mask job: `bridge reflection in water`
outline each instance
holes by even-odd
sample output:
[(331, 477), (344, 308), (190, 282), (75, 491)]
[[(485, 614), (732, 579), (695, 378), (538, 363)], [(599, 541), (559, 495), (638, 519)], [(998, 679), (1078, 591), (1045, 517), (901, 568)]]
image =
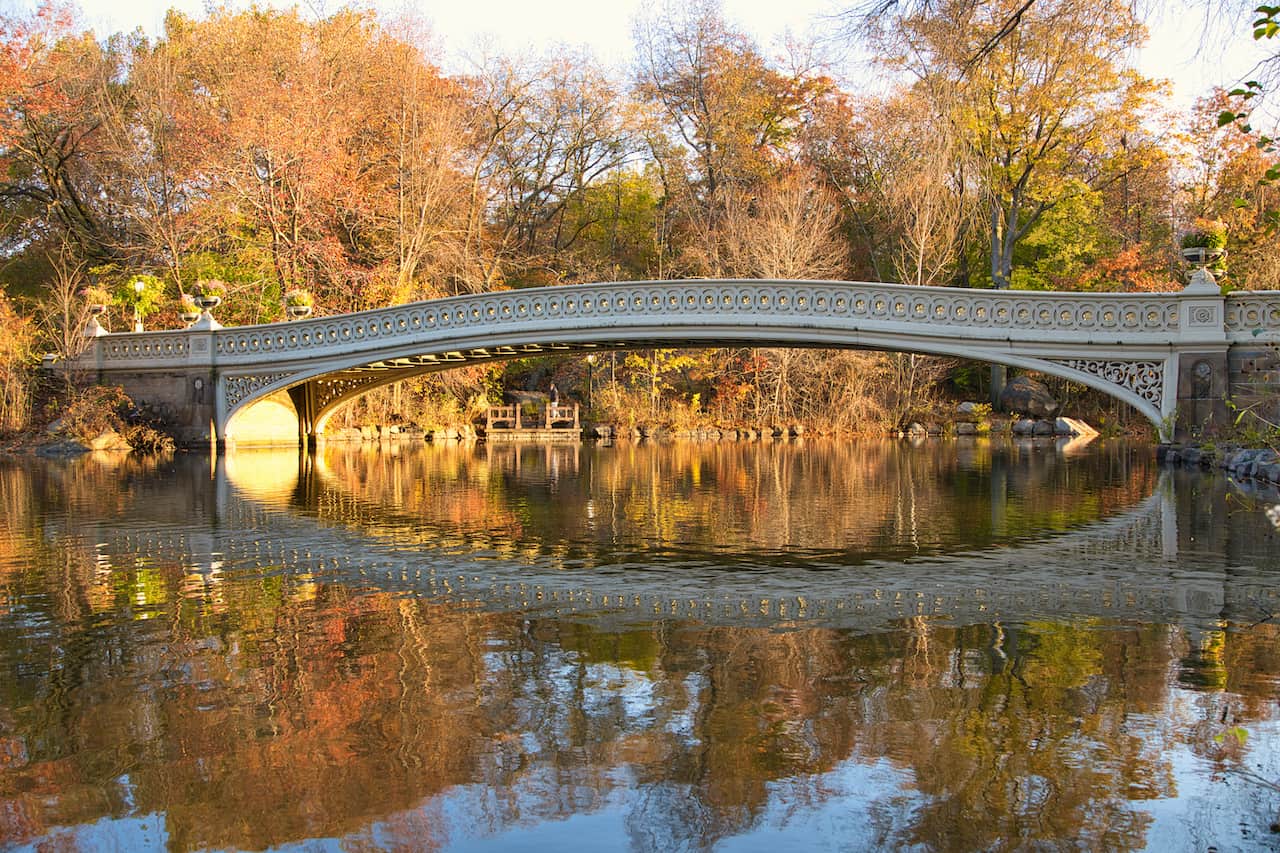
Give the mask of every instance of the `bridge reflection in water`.
[[(1032, 498), (1031, 493), (1069, 475), (1060, 440), (997, 451), (974, 444), (956, 454), (953, 472), (983, 483), (979, 495), (938, 489), (947, 465), (927, 456), (889, 452), (881, 445), (831, 447), (815, 452), (781, 444), (766, 451), (738, 445), (631, 446), (600, 452), (573, 445), (447, 445), (443, 448), (334, 450), (316, 455), (284, 450), (242, 451), (212, 463), (211, 533), (130, 531), (110, 547), (188, 566), (199, 576), (221, 565), (274, 567), (320, 580), (414, 594), (465, 606), (555, 616), (688, 617), (711, 623), (767, 625), (806, 622), (867, 630), (891, 627), (908, 615), (979, 621), (1109, 615), (1204, 625), (1239, 614), (1251, 620), (1276, 603), (1276, 595), (1230, 589), (1225, 577), (1177, 573), (1179, 539), (1174, 476), (1130, 461), (1129, 481), (1099, 484), (1099, 493)], [(703, 478), (740, 477), (738, 500), (707, 497)]]
[(1202, 784), (1235, 765), (1280, 777), (1275, 698), (1280, 678), (1276, 542), (1263, 516), (1226, 480), (1155, 470), (1149, 453), (1099, 450), (1074, 458), (1047, 444), (955, 444), (918, 451), (876, 442), (856, 444), (380, 448), (189, 457), (156, 468), (134, 461), (0, 466), (0, 671), (14, 674), (0, 693), (0, 845), (42, 842), (84, 847), (255, 848), (332, 838), (349, 848), (504, 845), (706, 849), (731, 840), (756, 849), (802, 838), (817, 848), (1059, 846), (1172, 849), (1191, 843), (1263, 844), (1277, 805), (1249, 786)]

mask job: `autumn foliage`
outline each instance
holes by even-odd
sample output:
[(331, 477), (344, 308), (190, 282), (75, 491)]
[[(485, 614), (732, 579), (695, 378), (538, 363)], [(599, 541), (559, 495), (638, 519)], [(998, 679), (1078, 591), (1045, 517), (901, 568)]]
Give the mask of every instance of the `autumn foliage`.
[[(1213, 93), (1193, 115), (1176, 119), (1158, 111), (1159, 87), (1125, 65), (1128, 52), (1146, 36), (1131, 4), (1108, 0), (1043, 0), (1027, 7), (1016, 30), (983, 50), (1017, 3), (900, 4), (862, 31), (893, 83), (874, 92), (851, 90), (811, 45), (792, 43), (780, 53), (745, 36), (712, 0), (651, 8), (637, 24), (634, 62), (626, 75), (609, 71), (592, 56), (563, 48), (525, 57), (484, 54), (463, 72), (443, 70), (444, 54), (419, 23), (347, 7), (318, 17), (291, 10), (216, 8), (197, 18), (171, 11), (160, 34), (94, 34), (61, 2), (0, 18), (0, 245), (6, 257), (4, 288), (65, 347), (83, 313), (71, 295), (90, 282), (111, 289), (140, 275), (154, 276), (163, 292), (152, 324), (178, 324), (177, 299), (203, 279), (227, 282), (223, 323), (282, 320), (286, 292), (309, 290), (319, 315), (467, 292), (586, 281), (691, 277), (866, 278), (918, 284), (1130, 291), (1178, 287), (1177, 233), (1196, 217), (1223, 219), (1231, 229), (1229, 284), (1268, 288), (1280, 282), (1273, 230), (1274, 190), (1256, 186), (1267, 165), (1251, 136), (1213, 120), (1231, 96)], [(672, 398), (711, 404), (721, 388), (749, 385), (738, 415), (811, 416), (783, 402), (819, 399), (818, 384), (779, 392), (748, 372), (728, 382), (712, 366), (755, 364), (793, 384), (816, 374), (816, 363), (794, 371), (779, 352), (711, 356), (671, 386)], [(625, 368), (618, 380), (643, 389), (646, 375)]]

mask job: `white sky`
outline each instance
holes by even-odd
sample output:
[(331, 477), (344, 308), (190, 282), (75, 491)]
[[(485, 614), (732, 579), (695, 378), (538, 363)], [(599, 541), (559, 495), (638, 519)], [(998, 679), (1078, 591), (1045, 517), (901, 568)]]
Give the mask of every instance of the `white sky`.
[[(374, 0), (374, 5), (389, 12), (411, 10), (431, 25), (444, 54), (446, 68), (464, 68), (467, 56), (476, 54), (481, 39), (504, 51), (536, 51), (557, 43), (588, 46), (606, 64), (625, 65), (631, 56), (632, 23), (638, 11), (662, 0)], [(1237, 22), (1221, 21), (1221, 37), (1209, 47), (1200, 47), (1203, 12), (1178, 10), (1178, 0), (1151, 3), (1159, 11), (1151, 24), (1152, 40), (1137, 59), (1138, 66), (1147, 76), (1174, 81), (1174, 107), (1184, 107), (1216, 85), (1229, 86), (1247, 77), (1267, 47), (1280, 52), (1280, 44), (1264, 42), (1261, 47), (1252, 41), (1247, 14)], [(785, 32), (832, 34), (834, 22), (822, 18), (849, 4), (840, 0), (722, 0), (726, 16), (765, 48), (779, 44)], [(165, 11), (173, 6), (195, 17), (204, 13), (206, 0), (79, 0), (85, 22), (101, 35), (140, 27), (152, 34), (160, 32)], [(340, 7), (341, 0), (307, 0), (299, 4), (305, 12), (322, 14)], [(0, 9), (34, 5), (34, 0), (0, 0)], [(232, 7), (247, 6), (246, 0), (229, 0)], [(265, 5), (287, 6), (291, 3), (267, 1)]]

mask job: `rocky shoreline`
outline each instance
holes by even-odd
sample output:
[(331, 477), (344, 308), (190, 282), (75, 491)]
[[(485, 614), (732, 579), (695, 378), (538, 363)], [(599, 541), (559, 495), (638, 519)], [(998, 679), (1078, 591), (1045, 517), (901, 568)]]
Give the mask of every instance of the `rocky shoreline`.
[(1219, 448), (1215, 446), (1164, 444), (1157, 447), (1157, 462), (1164, 465), (1206, 469), (1218, 468), (1238, 479), (1245, 479), (1280, 486), (1280, 452), (1265, 448)]

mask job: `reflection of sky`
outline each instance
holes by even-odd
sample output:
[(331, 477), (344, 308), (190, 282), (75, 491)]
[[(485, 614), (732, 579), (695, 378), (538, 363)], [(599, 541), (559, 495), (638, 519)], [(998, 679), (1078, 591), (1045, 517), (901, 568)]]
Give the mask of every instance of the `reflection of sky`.
[[(810, 778), (770, 783), (770, 801), (755, 823), (743, 833), (722, 840), (711, 849), (728, 852), (749, 851), (871, 850), (881, 848), (890, 840), (880, 834), (891, 827), (884, 814), (909, 814), (921, 798), (912, 789), (910, 777), (883, 760), (870, 765), (849, 759), (829, 773)], [(446, 849), (468, 853), (562, 850), (618, 851), (635, 849), (632, 836), (637, 816), (658, 839), (682, 838), (678, 827), (652, 825), (665, 820), (677, 820), (679, 815), (638, 814), (647, 795), (619, 776), (614, 778), (619, 784), (597, 810), (557, 820), (528, 819), (528, 825), (487, 833), (476, 815), (490, 811), (491, 792), (477, 785), (452, 789), (431, 811), (442, 814), (448, 827), (441, 827), (438, 836), (447, 839)], [(382, 825), (376, 825), (360, 837), (376, 839), (386, 836)]]
[(67, 828), (55, 828), (38, 840), (30, 844), (13, 848), (13, 853), (35, 853), (46, 850), (80, 850), (98, 853), (142, 853), (167, 850), (168, 838), (163, 813), (117, 818), (104, 818), (89, 824)]
[[(544, 800), (560, 784), (556, 768), (548, 765), (523, 776), (509, 796), (482, 785), (461, 785), (422, 805), (420, 813), (430, 814), (446, 850), (466, 852), (563, 850), (606, 851), (635, 849), (637, 826), (659, 844), (687, 842), (697, 828), (677, 826), (690, 812), (649, 808), (652, 800), (668, 807), (695, 796), (685, 786), (668, 783), (640, 786), (625, 765), (609, 772), (605, 790), (594, 791), (567, 817), (546, 817), (544, 809), (567, 805)], [(902, 840), (926, 798), (916, 790), (910, 772), (883, 759), (871, 763), (848, 758), (828, 773), (769, 782), (768, 803), (747, 829), (714, 844), (711, 849), (727, 853), (881, 849)], [(1213, 775), (1213, 767), (1174, 737), (1154, 739), (1174, 745), (1163, 755), (1172, 777), (1173, 797), (1131, 801), (1128, 806), (1153, 818), (1146, 835), (1146, 850), (1275, 850), (1275, 836), (1251, 834), (1275, 819), (1277, 796), (1234, 774)], [(633, 718), (651, 712), (653, 683), (639, 673), (610, 666), (591, 665), (592, 692), (618, 693), (594, 698), (598, 703), (619, 702)], [(1248, 726), (1245, 765), (1267, 778), (1280, 779), (1280, 720)], [(1132, 732), (1171, 724), (1186, 737), (1203, 713), (1204, 693), (1176, 689), (1163, 714), (1131, 719)], [(392, 841), (397, 815), (358, 834), (361, 839)], [(342, 850), (341, 843), (287, 845), (279, 850)], [(701, 684), (687, 683), (693, 714)]]
[[(1162, 757), (1170, 763), (1176, 797), (1131, 803), (1134, 810), (1149, 813), (1154, 820), (1146, 834), (1147, 849), (1151, 851), (1202, 850), (1275, 850), (1280, 848), (1280, 840), (1274, 835), (1256, 835), (1257, 830), (1280, 818), (1280, 796), (1235, 773), (1215, 773), (1213, 765), (1206, 759), (1193, 753), (1186, 744), (1178, 743)], [(1247, 726), (1244, 761), (1246, 767), (1264, 778), (1280, 781), (1280, 720)], [(1172, 704), (1195, 714), (1194, 705), (1203, 695), (1180, 690), (1175, 692)]]

